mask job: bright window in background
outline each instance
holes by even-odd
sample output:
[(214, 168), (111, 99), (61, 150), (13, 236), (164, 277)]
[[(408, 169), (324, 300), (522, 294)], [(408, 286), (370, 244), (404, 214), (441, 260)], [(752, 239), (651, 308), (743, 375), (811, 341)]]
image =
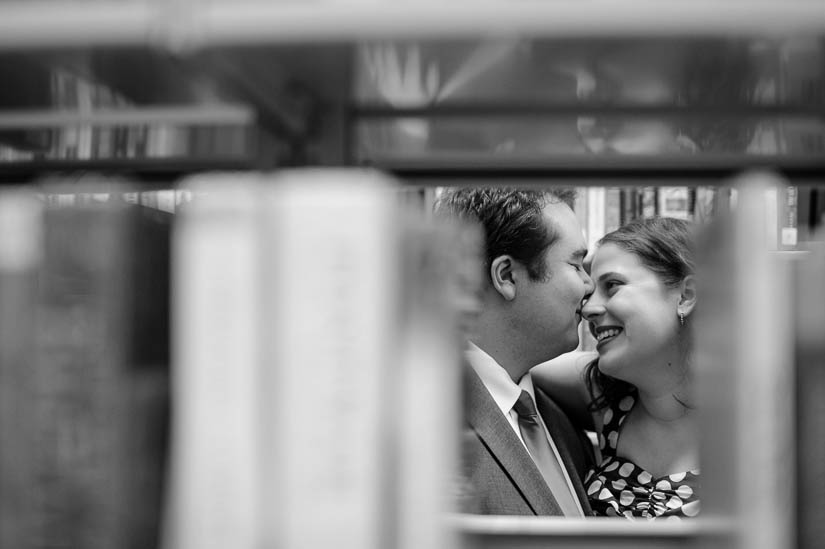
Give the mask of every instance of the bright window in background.
[(520, 158), (598, 154), (646, 155), (742, 154), (773, 155), (820, 154), (825, 151), (825, 126), (820, 115), (825, 102), (825, 52), (821, 41), (812, 39), (678, 39), (548, 40), (503, 38), (477, 41), (367, 43), (358, 48), (355, 60), (354, 92), (356, 107), (355, 153), (358, 160), (379, 162), (392, 160), (489, 157)]

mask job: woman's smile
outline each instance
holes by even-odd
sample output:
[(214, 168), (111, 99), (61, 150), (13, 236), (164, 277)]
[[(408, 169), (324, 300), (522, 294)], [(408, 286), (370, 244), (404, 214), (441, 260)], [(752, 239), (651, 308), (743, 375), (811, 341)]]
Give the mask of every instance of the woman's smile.
[(591, 324), (591, 332), (593, 335), (597, 342), (597, 349), (600, 349), (604, 345), (612, 341), (623, 332), (623, 328), (616, 326), (606, 326), (596, 327)]

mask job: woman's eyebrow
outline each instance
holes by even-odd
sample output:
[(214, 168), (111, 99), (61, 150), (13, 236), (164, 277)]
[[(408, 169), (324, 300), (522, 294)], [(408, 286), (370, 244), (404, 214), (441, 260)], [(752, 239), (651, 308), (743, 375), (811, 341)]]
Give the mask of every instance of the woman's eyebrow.
[(609, 271), (611, 272), (607, 272), (600, 275), (597, 280), (600, 282), (607, 278), (613, 277), (617, 277), (621, 278), (621, 274), (613, 271)]

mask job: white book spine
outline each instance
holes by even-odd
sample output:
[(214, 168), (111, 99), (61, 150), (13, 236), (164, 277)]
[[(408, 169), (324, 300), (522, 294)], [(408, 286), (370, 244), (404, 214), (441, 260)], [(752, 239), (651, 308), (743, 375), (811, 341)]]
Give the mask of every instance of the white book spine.
[(0, 191), (0, 270), (7, 272), (20, 272), (29, 270), (39, 263), (43, 252), (42, 229), (43, 215), (42, 211), (43, 207), (41, 202), (35, 198), (34, 194), (22, 188), (9, 188)]
[[(784, 183), (771, 174), (755, 173), (742, 177), (740, 183), (735, 249), (737, 319), (731, 329), (734, 339), (736, 362), (735, 412), (739, 427), (735, 473), (740, 523), (739, 547), (753, 549), (791, 546), (794, 538), (792, 528), (795, 464), (789, 457), (794, 447), (794, 410), (792, 325), (792, 300), (787, 296), (790, 285), (789, 265), (774, 254), (768, 254), (769, 246), (775, 247), (775, 237), (767, 246), (760, 230), (769, 214), (765, 196)], [(760, 482), (754, 482), (750, 472), (759, 471)], [(776, 235), (776, 223), (771, 234)]]
[(191, 179), (183, 186), (192, 193), (193, 199), (181, 213), (173, 237), (173, 321), (174, 347), (172, 381), (173, 422), (172, 429), (171, 488), (164, 541), (166, 549), (250, 549), (258, 547), (257, 500), (259, 473), (259, 444), (257, 431), (259, 359), (258, 321), (260, 292), (259, 267), (258, 189), (254, 181), (235, 175), (215, 175)]
[(598, 241), (605, 233), (605, 218), (606, 214), (605, 207), (606, 193), (604, 188), (589, 188), (586, 190), (587, 204), (587, 223), (586, 238), (588, 249), (592, 251)]
[(269, 334), (267, 360), (269, 380), (261, 385), (267, 397), (263, 418), (264, 459), (268, 466), (261, 508), (267, 547), (298, 549), (333, 547), (340, 549), (385, 549), (394, 513), (388, 506), (386, 423), (394, 412), (386, 381), (394, 365), (389, 351), (394, 337), (397, 260), (392, 187), (388, 180), (376, 174), (358, 170), (305, 170), (285, 173), (274, 178), (268, 188), (266, 236), (268, 240), (266, 278), (270, 293), (266, 299), (264, 324)]
[[(779, 182), (771, 174), (753, 173), (741, 176), (735, 183), (738, 190), (736, 204), (729, 219), (719, 218), (699, 251), (704, 258), (697, 270), (701, 305), (692, 324), (698, 333), (694, 361), (699, 389), (697, 409), (701, 417), (700, 434), (702, 457), (702, 517), (730, 520), (731, 531), (713, 540), (703, 538), (702, 547), (766, 548), (793, 546), (792, 524), (795, 470), (793, 455), (794, 442), (793, 337), (792, 298), (787, 294), (790, 283), (789, 264), (770, 250), (765, 228), (767, 191), (775, 188)], [(754, 482), (753, 471), (759, 471), (759, 482)]]
[(37, 529), (37, 496), (38, 492), (37, 469), (34, 462), (37, 457), (36, 436), (38, 432), (37, 370), (33, 364), (35, 348), (33, 334), (34, 329), (38, 271), (42, 264), (44, 246), (43, 229), (43, 205), (29, 188), (0, 188), (0, 440), (3, 446), (0, 452), (0, 547), (22, 547), (28, 545)]
[(466, 329), (470, 329), (478, 286), (480, 235), (472, 228), (436, 223), (412, 214), (405, 228), (403, 252), (401, 319), (398, 350), (397, 389), (397, 451), (398, 549), (416, 549), (422, 547), (456, 547), (457, 540), (443, 518), (455, 508), (458, 471), (460, 349), (464, 347), (462, 335), (458, 331), (460, 315), (465, 315)]

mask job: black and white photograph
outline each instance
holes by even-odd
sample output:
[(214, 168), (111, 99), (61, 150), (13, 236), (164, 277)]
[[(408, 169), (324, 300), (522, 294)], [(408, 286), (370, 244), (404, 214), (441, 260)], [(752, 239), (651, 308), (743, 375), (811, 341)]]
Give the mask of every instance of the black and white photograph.
[(0, 0), (0, 549), (819, 549), (825, 545), (825, 0)]

